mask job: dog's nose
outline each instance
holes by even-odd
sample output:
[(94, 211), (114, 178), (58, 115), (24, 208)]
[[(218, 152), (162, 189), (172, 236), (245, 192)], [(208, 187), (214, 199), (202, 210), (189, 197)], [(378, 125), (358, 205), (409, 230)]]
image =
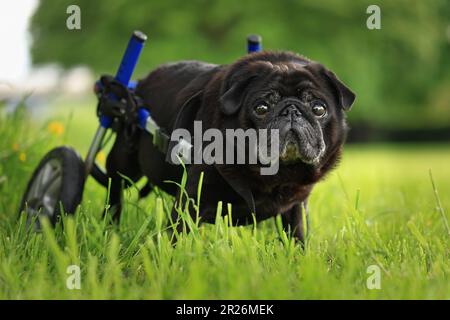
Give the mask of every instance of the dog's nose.
[(294, 104), (289, 104), (281, 110), (280, 115), (283, 116), (289, 116), (289, 114), (292, 118), (293, 116), (297, 117), (301, 116), (301, 113), (298, 107)]

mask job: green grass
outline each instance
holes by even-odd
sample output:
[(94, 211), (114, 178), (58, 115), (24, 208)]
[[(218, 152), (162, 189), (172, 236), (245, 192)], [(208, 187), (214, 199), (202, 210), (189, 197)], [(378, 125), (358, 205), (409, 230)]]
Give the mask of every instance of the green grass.
[[(95, 129), (94, 110), (79, 108), (74, 111), (70, 125), (65, 122), (65, 133), (56, 137), (48, 132), (46, 122), (31, 122), (19, 112), (8, 116), (0, 116), (0, 248), (0, 299), (108, 299), (112, 298), (139, 299), (330, 299), (450, 299), (449, 234), (445, 224), (450, 206), (450, 145), (420, 146), (375, 145), (354, 145), (346, 147), (341, 165), (315, 188), (310, 200), (311, 220), (311, 234), (304, 251), (278, 229), (275, 220), (269, 220), (256, 226), (231, 227), (226, 218), (219, 219), (216, 225), (200, 226), (187, 236), (182, 236), (176, 247), (172, 247), (165, 230), (165, 224), (173, 199), (158, 191), (138, 203), (135, 191), (125, 192), (126, 203), (120, 226), (112, 225), (101, 219), (101, 212), (105, 205), (105, 190), (89, 180), (86, 186), (83, 203), (76, 216), (64, 218), (64, 229), (59, 224), (55, 230), (46, 227), (42, 233), (29, 233), (17, 216), (17, 206), (31, 172), (45, 152), (62, 143), (73, 145), (84, 152)], [(72, 264), (81, 266), (81, 290), (70, 290), (66, 288), (67, 267)], [(367, 267), (377, 265), (381, 270), (381, 290), (369, 290), (366, 285)], [(434, 193), (429, 173), (430, 168), (439, 196)]]

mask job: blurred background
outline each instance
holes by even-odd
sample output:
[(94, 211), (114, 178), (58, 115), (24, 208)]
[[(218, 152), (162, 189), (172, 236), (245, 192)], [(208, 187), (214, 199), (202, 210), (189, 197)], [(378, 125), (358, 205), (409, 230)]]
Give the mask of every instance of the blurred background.
[[(22, 0), (1, 2), (0, 38), (3, 44), (0, 53), (0, 99), (8, 110), (26, 95), (26, 104), (36, 118), (63, 113), (68, 109), (91, 108), (80, 114), (89, 121), (95, 121), (94, 109), (95, 103), (91, 88), (96, 78), (105, 73), (114, 74), (132, 30), (140, 29), (150, 37), (135, 73), (136, 78), (142, 77), (159, 64), (173, 60), (196, 59), (222, 64), (230, 63), (246, 53), (245, 39), (248, 34), (255, 33), (262, 35), (264, 49), (291, 50), (321, 62), (334, 71), (357, 93), (357, 102), (349, 116), (351, 127), (350, 141), (450, 141), (450, 0), (414, 1), (380, 1), (376, 3), (381, 9), (381, 30), (369, 30), (365, 24), (369, 15), (365, 11), (372, 1), (294, 0), (272, 1), (223, 1), (189, 0), (142, 1), (118, 0), (103, 2), (84, 0)], [(81, 8), (81, 29), (70, 30), (66, 27), (67, 7), (74, 4)]]
[[(249, 299), (349, 298), (414, 299), (450, 298), (449, 273), (450, 143), (450, 0), (337, 1), (333, 0), (146, 0), (115, 0), (103, 1), (81, 0), (0, 0), (0, 298), (51, 299), (121, 298), (126, 299)], [(264, 49), (294, 51), (325, 64), (357, 93), (357, 102), (348, 114), (351, 129), (340, 166), (315, 188), (310, 198), (311, 234), (306, 251), (299, 250), (277, 233), (274, 220), (268, 220), (257, 228), (204, 227), (200, 233), (194, 232), (173, 250), (166, 233), (161, 233), (161, 216), (170, 214), (173, 200), (158, 189), (140, 202), (134, 187), (124, 193), (124, 212), (118, 229), (100, 216), (108, 206), (106, 192), (91, 177), (86, 182), (82, 204), (75, 217), (75, 223), (59, 224), (55, 232), (28, 233), (18, 221), (18, 208), (28, 181), (42, 157), (55, 146), (70, 145), (84, 156), (98, 126), (93, 85), (102, 74), (115, 74), (131, 33), (136, 29), (143, 30), (149, 37), (137, 67), (135, 78), (143, 77), (158, 64), (176, 60), (196, 59), (225, 65), (246, 54), (246, 35), (256, 33), (262, 36)], [(83, 290), (66, 290), (66, 266), (68, 261), (82, 266)], [(367, 290), (366, 285), (367, 267), (375, 265), (382, 268), (382, 290)], [(366, 23), (370, 15), (365, 11), (374, 3), (381, 9), (381, 30), (368, 30)], [(80, 29), (68, 30), (67, 24), (69, 4), (80, 7)], [(97, 156), (97, 162), (103, 166), (112, 139)]]

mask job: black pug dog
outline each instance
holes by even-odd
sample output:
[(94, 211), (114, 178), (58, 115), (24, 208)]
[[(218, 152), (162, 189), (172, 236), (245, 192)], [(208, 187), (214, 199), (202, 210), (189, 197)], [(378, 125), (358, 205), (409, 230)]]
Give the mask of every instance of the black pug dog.
[[(255, 164), (192, 164), (187, 166), (187, 178), (186, 191), (190, 198), (197, 199), (198, 185), (201, 172), (204, 172), (200, 203), (200, 222), (215, 223), (217, 202), (232, 203), (232, 224), (239, 225), (253, 223), (253, 216), (259, 221), (281, 214), (284, 228), (300, 241), (304, 240), (307, 221), (303, 221), (307, 213), (306, 203), (314, 184), (324, 177), (338, 162), (347, 131), (344, 112), (349, 110), (355, 99), (355, 94), (331, 72), (322, 65), (290, 52), (261, 52), (247, 55), (230, 65), (217, 65), (194, 61), (187, 61), (162, 65), (138, 83), (136, 94), (141, 97), (157, 124), (169, 134), (176, 128), (184, 128), (192, 132), (194, 120), (201, 121), (203, 129), (216, 128), (222, 131), (229, 128), (279, 129), (279, 167), (276, 175), (262, 175)], [(167, 156), (156, 148), (149, 133), (141, 131), (135, 138), (136, 144), (131, 148), (124, 132), (118, 132), (116, 141), (107, 159), (107, 172), (111, 180), (110, 200), (113, 216), (116, 220), (120, 217), (123, 182), (122, 174), (135, 181), (145, 175), (149, 182), (147, 192), (154, 185), (179, 198), (179, 188), (167, 180), (180, 182), (183, 167), (166, 161)], [(175, 207), (172, 212), (172, 221), (179, 221)], [(194, 219), (196, 214), (191, 204), (190, 213)], [(178, 223), (176, 229), (183, 231), (182, 223)]]

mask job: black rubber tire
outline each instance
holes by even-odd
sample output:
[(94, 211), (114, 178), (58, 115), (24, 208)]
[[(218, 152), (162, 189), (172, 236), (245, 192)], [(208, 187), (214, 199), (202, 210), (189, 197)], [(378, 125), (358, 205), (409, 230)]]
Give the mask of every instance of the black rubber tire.
[[(85, 169), (83, 161), (77, 152), (70, 147), (62, 146), (54, 149), (47, 153), (35, 170), (28, 184), (25, 192), (22, 198), (19, 210), (19, 214), (30, 214), (27, 210), (28, 206), (27, 201), (30, 197), (29, 193), (33, 183), (38, 183), (34, 180), (38, 179), (40, 173), (50, 162), (59, 164), (61, 171), (60, 178), (55, 194), (56, 201), (54, 207), (53, 215), (49, 216), (48, 217), (52, 224), (55, 225), (60, 216), (61, 209), (60, 204), (65, 212), (72, 215), (76, 210), (82, 199), (83, 191), (85, 180)], [(36, 209), (39, 213), (42, 210)]]

